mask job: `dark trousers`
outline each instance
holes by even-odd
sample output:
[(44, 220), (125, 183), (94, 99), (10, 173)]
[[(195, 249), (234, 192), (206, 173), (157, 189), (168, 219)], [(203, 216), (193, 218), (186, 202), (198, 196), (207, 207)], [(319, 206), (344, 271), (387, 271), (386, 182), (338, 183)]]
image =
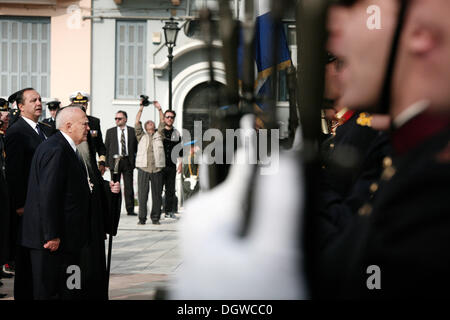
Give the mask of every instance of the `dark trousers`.
[(29, 249), (18, 244), (15, 249), (15, 265), (14, 288), (14, 300), (33, 300), (33, 295), (32, 268), (30, 257), (30, 253)]
[(165, 213), (174, 212), (175, 207), (174, 209), (175, 185), (176, 172), (176, 168), (175, 166), (173, 167), (165, 167), (162, 171), (163, 181), (163, 185), (165, 188)]
[(119, 176), (122, 175), (124, 184), (124, 196), (126, 209), (129, 214), (134, 212), (134, 200), (133, 177), (133, 171), (134, 169), (128, 157), (120, 159), (119, 166)]
[(152, 207), (150, 217), (152, 221), (160, 221), (161, 210), (162, 198), (163, 176), (161, 171), (156, 173), (151, 173), (138, 169), (138, 191), (139, 213), (139, 220), (145, 222), (147, 218), (147, 206), (149, 191), (149, 180), (151, 185)]
[[(30, 254), (32, 267), (33, 287), (33, 296), (35, 300), (69, 300), (80, 299), (82, 296), (82, 287), (78, 288), (69, 287), (68, 283), (73, 283), (69, 277), (73, 277), (77, 274), (68, 266), (80, 266), (80, 253), (73, 253), (69, 254), (56, 251), (57, 252), (50, 252), (50, 250), (30, 249)], [(80, 268), (80, 283), (83, 271)]]

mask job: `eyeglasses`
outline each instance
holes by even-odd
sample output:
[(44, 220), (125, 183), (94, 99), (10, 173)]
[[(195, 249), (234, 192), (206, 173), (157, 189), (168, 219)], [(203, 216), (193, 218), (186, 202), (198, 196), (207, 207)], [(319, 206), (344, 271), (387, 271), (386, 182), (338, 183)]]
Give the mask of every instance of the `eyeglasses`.
[(124, 118), (120, 118), (116, 117), (115, 120), (117, 121), (118, 120), (122, 120)]
[(169, 119), (173, 119), (176, 117), (172, 116), (167, 116), (165, 118)]

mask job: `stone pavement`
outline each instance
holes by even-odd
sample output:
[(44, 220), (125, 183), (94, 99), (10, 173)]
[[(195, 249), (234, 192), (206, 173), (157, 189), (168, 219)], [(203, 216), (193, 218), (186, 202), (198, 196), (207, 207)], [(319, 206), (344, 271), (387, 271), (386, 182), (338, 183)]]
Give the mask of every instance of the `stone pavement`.
[[(178, 220), (161, 218), (160, 225), (149, 224), (143, 225), (137, 225), (138, 220), (137, 216), (127, 216), (124, 210), (121, 215), (117, 236), (113, 238), (110, 286), (109, 294), (111, 300), (153, 300), (158, 289), (168, 289), (168, 282), (181, 264), (178, 249), (178, 234), (177, 230)], [(4, 286), (0, 287), (0, 293), (9, 293), (3, 300), (12, 300), (13, 290), (13, 279), (2, 279)], [(178, 219), (183, 214), (177, 214)], [(108, 240), (104, 246), (108, 247)]]

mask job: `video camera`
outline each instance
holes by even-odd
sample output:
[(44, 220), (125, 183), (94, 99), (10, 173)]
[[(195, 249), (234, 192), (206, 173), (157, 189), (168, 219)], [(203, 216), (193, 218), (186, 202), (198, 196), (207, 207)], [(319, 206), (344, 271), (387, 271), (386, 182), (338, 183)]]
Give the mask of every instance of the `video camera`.
[(149, 99), (148, 101), (149, 97), (145, 95), (140, 95), (140, 97), (142, 100), (142, 104), (143, 106), (147, 106), (154, 103), (152, 102), (154, 101), (149, 101)]

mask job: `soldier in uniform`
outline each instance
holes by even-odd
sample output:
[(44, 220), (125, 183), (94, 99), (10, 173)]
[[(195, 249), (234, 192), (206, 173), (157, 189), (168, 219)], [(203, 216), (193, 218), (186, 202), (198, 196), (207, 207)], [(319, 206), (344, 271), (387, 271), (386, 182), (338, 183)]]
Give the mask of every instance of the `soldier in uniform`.
[[(0, 98), (0, 267), (7, 262), (10, 261), (10, 216), (9, 195), (5, 170), (5, 154), (4, 135), (8, 126), (9, 118), (9, 103), (4, 99)], [(0, 293), (0, 298), (4, 298), (7, 294)], [(3, 270), (1, 270), (3, 274)]]
[(8, 101), (11, 105), (10, 109), (9, 110), (10, 115), (9, 116), (9, 126), (12, 126), (18, 118), (20, 115), (20, 111), (18, 108), (16, 100), (18, 94), (21, 90), (18, 91), (12, 94), (8, 97)]
[[(450, 98), (447, 85), (450, 80), (450, 71), (447, 57), (450, 53), (450, 23), (446, 14), (450, 9), (450, 3), (444, 0), (426, 1), (421, 0), (407, 1), (378, 0), (377, 4), (382, 12), (384, 24), (383, 29), (374, 32), (365, 28), (367, 1), (356, 1), (332, 8), (330, 16), (330, 46), (334, 53), (345, 61), (346, 75), (343, 99), (348, 106), (357, 109), (379, 107), (379, 97), (386, 98), (386, 91), (381, 92), (390, 56), (397, 60), (390, 82), (384, 87), (393, 89), (387, 101), (392, 119), (392, 129), (390, 137), (393, 148), (393, 156), (384, 158), (380, 182), (371, 186), (371, 199), (358, 210), (358, 216), (325, 251), (319, 258), (315, 290), (315, 297), (366, 299), (383, 299), (420, 297), (429, 298), (440, 298), (449, 297), (450, 277), (448, 273), (450, 266), (449, 250), (450, 238), (450, 205), (448, 201), (450, 172)], [(401, 34), (398, 50), (389, 54), (395, 31)], [(408, 8), (403, 28), (398, 17), (407, 4)], [(372, 50), (365, 50), (369, 42)]]
[(194, 144), (198, 141), (194, 140), (184, 144), (185, 147), (189, 147), (189, 152), (186, 152), (183, 161), (183, 186), (184, 200), (188, 199), (196, 193), (198, 192), (200, 187), (199, 182), (199, 156), (197, 152), (198, 147)]
[(372, 129), (372, 122), (373, 116), (367, 113), (351, 110), (343, 106), (340, 101), (342, 91), (339, 80), (340, 72), (338, 67), (339, 61), (329, 52), (325, 75), (325, 98), (329, 101), (333, 101), (332, 107), (335, 113), (331, 122), (331, 134), (322, 144), (321, 149), (323, 162), (320, 194), (319, 209), (324, 217), (337, 226), (344, 226), (357, 210), (369, 196), (369, 186), (378, 180), (382, 167), (382, 159), (388, 154), (388, 134)]
[(56, 100), (55, 101), (51, 101), (46, 103), (48, 109), (51, 116), (43, 120), (42, 122), (50, 125), (55, 131), (56, 129), (55, 125), (56, 115), (57, 113), (60, 108), (60, 106), (61, 102)]
[[(87, 115), (89, 121), (89, 125), (90, 129), (88, 136), (88, 140), (92, 141), (94, 155), (98, 155), (98, 168), (103, 176), (106, 169), (105, 165), (106, 157), (106, 148), (103, 140), (100, 123), (100, 119), (89, 115)], [(77, 91), (72, 93), (69, 98), (72, 104), (79, 104), (86, 113), (88, 108), (88, 103), (90, 99), (90, 95), (82, 91)]]

